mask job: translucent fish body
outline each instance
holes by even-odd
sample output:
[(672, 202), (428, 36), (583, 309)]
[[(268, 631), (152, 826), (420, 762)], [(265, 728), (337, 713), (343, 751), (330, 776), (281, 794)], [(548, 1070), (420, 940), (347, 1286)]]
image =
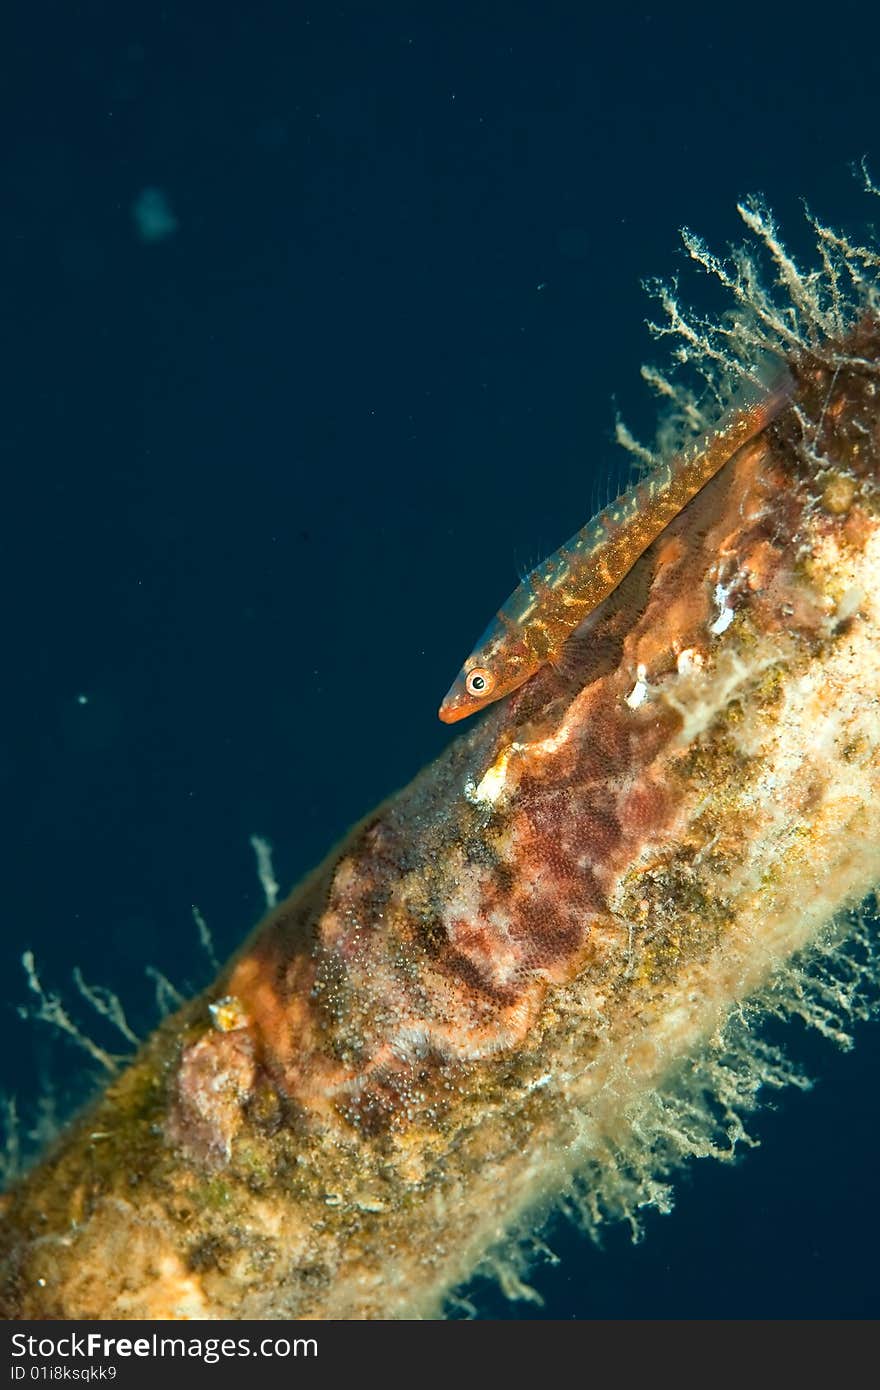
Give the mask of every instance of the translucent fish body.
[(440, 708), (438, 717), (446, 723), (456, 722), (517, 689), (545, 664), (559, 660), (567, 640), (606, 596), (613, 591), (652, 542), (721, 468), (779, 415), (790, 399), (792, 383), (788, 376), (757, 403), (734, 411), (712, 432), (666, 462), (618, 498), (547, 559), (532, 570), (497, 613), (455, 679)]

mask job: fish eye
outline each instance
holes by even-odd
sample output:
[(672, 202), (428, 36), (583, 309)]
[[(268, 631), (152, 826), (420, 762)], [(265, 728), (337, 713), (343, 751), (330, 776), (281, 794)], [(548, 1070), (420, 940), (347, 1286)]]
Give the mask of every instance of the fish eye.
[(484, 698), (492, 689), (496, 681), (490, 671), (482, 667), (474, 667), (468, 671), (465, 680), (465, 687), (468, 694), (477, 698)]

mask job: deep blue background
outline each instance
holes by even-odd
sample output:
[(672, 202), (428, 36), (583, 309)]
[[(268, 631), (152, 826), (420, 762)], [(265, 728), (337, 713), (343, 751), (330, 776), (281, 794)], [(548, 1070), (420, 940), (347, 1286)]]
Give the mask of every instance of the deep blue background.
[[(646, 436), (654, 413), (637, 369), (650, 356), (641, 278), (685, 268), (676, 229), (689, 223), (718, 248), (741, 235), (734, 203), (748, 191), (766, 191), (795, 250), (808, 246), (798, 199), (861, 236), (872, 210), (846, 167), (865, 153), (879, 175), (880, 25), (865, 6), (837, 7), (812, 28), (801, 8), (596, 7), (568, 3), (384, 5), (126, 3), (9, 4), (0, 23), (0, 137), (3, 143), (0, 244), (3, 655), (0, 773), (4, 816), (2, 1082), (27, 1104), (47, 1076), (62, 1094), (80, 1069), (78, 1055), (14, 1014), (27, 995), (18, 956), (31, 946), (47, 983), (71, 998), (70, 968), (118, 989), (140, 1031), (152, 1022), (148, 961), (188, 989), (207, 976), (188, 911), (197, 902), (225, 954), (262, 910), (248, 835), (270, 837), (285, 887), (311, 866), (356, 817), (411, 776), (452, 737), (434, 711), (471, 642), (526, 566), (577, 528), (622, 472), (612, 437), (615, 401)], [(792, 1029), (787, 1036), (820, 1084), (811, 1095), (788, 1094), (755, 1125), (765, 1144), (733, 1169), (702, 1163), (681, 1183), (676, 1214), (650, 1220), (642, 1247), (613, 1231), (602, 1253), (564, 1227), (553, 1233), (563, 1263), (537, 1273), (547, 1316), (876, 1316), (878, 1028), (864, 1026), (848, 1058)], [(151, 244), (137, 234), (132, 205), (145, 188), (161, 188), (178, 222), (176, 234)], [(537, 1315), (478, 1288), (482, 1314)]]

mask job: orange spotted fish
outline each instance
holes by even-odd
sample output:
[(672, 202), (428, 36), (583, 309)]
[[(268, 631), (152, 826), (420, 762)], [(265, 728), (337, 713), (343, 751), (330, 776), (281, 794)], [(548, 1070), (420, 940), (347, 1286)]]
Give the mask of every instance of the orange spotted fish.
[(732, 411), (711, 434), (702, 437), (620, 496), (556, 552), (532, 570), (504, 604), (461, 669), (439, 709), (439, 718), (447, 723), (456, 722), (514, 691), (544, 665), (560, 661), (566, 641), (602, 601), (614, 590), (651, 543), (699, 491), (743, 447), (775, 419), (790, 401), (793, 384), (787, 377), (773, 386), (766, 397), (750, 406)]

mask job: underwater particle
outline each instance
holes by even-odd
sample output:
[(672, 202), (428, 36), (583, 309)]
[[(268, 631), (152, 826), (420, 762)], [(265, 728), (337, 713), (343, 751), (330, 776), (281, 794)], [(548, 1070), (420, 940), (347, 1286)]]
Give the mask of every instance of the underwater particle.
[(178, 221), (172, 210), (166, 194), (158, 187), (146, 187), (138, 195), (132, 204), (132, 214), (138, 234), (144, 242), (157, 242), (171, 237), (178, 229)]

